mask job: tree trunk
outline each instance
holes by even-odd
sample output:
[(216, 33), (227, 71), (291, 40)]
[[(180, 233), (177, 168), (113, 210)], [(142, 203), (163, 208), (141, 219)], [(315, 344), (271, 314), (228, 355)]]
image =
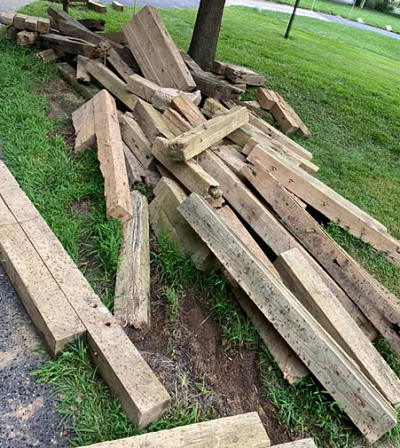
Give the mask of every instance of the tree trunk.
[(63, 0), (62, 2), (63, 6), (63, 10), (68, 13), (69, 0)]
[(195, 26), (188, 54), (206, 71), (211, 69), (215, 58), (224, 6), (226, 0), (201, 0), (198, 12)]

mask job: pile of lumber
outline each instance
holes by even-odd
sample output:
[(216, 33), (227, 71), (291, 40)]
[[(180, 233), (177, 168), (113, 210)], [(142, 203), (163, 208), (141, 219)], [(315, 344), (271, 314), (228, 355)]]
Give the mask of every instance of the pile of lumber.
[[(312, 154), (263, 118), (274, 118), (282, 129), (308, 137), (309, 132), (297, 115), (281, 96), (262, 87), (264, 79), (250, 70), (217, 62), (214, 68), (219, 74), (205, 72), (184, 52), (176, 47), (154, 7), (144, 7), (123, 29), (123, 34), (96, 34), (55, 7), (48, 10), (58, 31), (40, 36), (41, 46), (77, 56), (76, 68), (65, 62), (58, 65), (60, 73), (89, 100), (72, 117), (76, 132), (75, 151), (96, 148), (103, 178), (107, 217), (121, 219), (123, 238), (116, 286), (115, 319), (122, 326), (131, 325), (146, 332), (151, 326), (150, 306), (149, 227), (158, 236), (166, 232), (193, 261), (199, 269), (221, 268), (236, 298), (254, 325), (288, 381), (294, 383), (311, 374), (322, 384), (367, 439), (374, 443), (397, 424), (396, 408), (400, 403), (400, 380), (370, 342), (381, 334), (400, 355), (400, 304), (398, 299), (375, 280), (330, 237), (309, 211), (316, 211), (385, 255), (391, 262), (400, 265), (400, 243), (390, 235), (382, 224), (314, 177), (318, 168), (312, 161)], [(247, 85), (258, 86), (257, 102), (240, 102)], [(134, 189), (142, 182), (153, 191), (154, 198), (150, 203)], [(131, 442), (125, 446), (139, 446), (141, 441)]]

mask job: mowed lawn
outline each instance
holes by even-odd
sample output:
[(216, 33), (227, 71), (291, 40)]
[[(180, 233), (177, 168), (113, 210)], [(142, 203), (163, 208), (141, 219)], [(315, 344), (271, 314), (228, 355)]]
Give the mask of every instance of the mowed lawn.
[[(393, 236), (400, 239), (400, 147), (397, 139), (400, 134), (400, 101), (398, 91), (400, 64), (399, 42), (371, 33), (306, 18), (297, 18), (289, 40), (282, 39), (288, 16), (276, 13), (258, 12), (244, 8), (226, 8), (218, 51), (218, 59), (246, 66), (265, 75), (268, 87), (279, 91), (297, 111), (312, 132), (312, 139), (298, 141), (314, 154), (313, 162), (321, 167), (317, 177), (385, 224)], [(265, 381), (269, 396), (278, 406), (281, 419), (306, 434), (321, 435), (334, 446), (348, 446), (349, 438), (348, 422), (331, 403), (311, 379), (298, 387), (288, 387), (268, 366), (265, 370)], [(0, 98), (7, 114), (0, 115), (0, 136), (4, 144), (4, 154), (18, 180), (23, 184), (42, 175), (44, 163), (33, 167), (31, 172), (24, 171), (24, 142), (16, 138), (15, 131), (27, 125), (21, 118), (25, 111), (13, 105), (20, 89), (14, 79), (19, 79), (24, 91), (30, 89), (31, 75), (20, 70), (18, 65), (32, 67), (40, 74), (38, 63), (30, 60), (29, 50), (17, 49), (5, 42), (0, 48), (8, 55), (0, 65)], [(334, 227), (330, 227), (331, 234), (357, 258), (384, 284), (400, 297), (400, 270), (388, 262), (368, 246)], [(184, 48), (188, 47), (196, 12), (181, 10), (161, 10), (162, 17), (175, 41)], [(132, 16), (132, 8), (126, 8), (124, 14), (110, 10), (106, 15), (99, 15), (79, 6), (70, 10), (74, 17), (102, 17), (107, 21), (108, 31), (118, 31)], [(57, 194), (64, 194), (74, 182), (82, 190), (82, 178), (95, 190), (97, 185), (91, 185), (86, 172), (77, 177), (64, 175), (65, 188), (55, 189), (50, 203), (57, 203)], [(28, 14), (46, 16), (46, 10), (50, 3), (42, 1), (26, 6), (22, 11)], [(60, 162), (68, 163), (61, 142), (56, 142), (43, 157), (49, 165), (55, 153), (64, 155)], [(400, 375), (400, 363), (397, 357), (392, 356), (384, 344), (379, 343), (380, 348), (388, 358), (396, 373)], [(38, 182), (31, 183), (32, 194), (39, 201)], [(63, 221), (55, 216), (54, 227), (62, 233)], [(69, 191), (67, 199), (84, 195), (85, 191)], [(41, 198), (41, 212), (46, 214), (46, 200)], [(116, 231), (107, 228), (107, 242)], [(40, 132), (51, 132), (47, 121)], [(43, 81), (54, 76), (52, 71), (43, 75)], [(15, 73), (3, 78), (10, 66)], [(393, 440), (398, 440), (399, 433), (397, 429), (392, 434)], [(247, 93), (249, 99), (254, 97), (254, 90)], [(9, 129), (12, 119), (17, 127)], [(93, 160), (87, 160), (87, 166), (91, 168)], [(19, 114), (9, 114), (14, 108)], [(96, 202), (103, 200), (98, 193)], [(44, 106), (37, 102), (38, 109)]]

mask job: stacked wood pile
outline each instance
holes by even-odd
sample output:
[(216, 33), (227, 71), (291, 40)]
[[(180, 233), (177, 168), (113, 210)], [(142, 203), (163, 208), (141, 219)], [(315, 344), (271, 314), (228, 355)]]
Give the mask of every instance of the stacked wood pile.
[[(382, 224), (314, 177), (318, 168), (312, 161), (312, 154), (262, 118), (274, 118), (283, 130), (307, 137), (311, 134), (299, 117), (280, 95), (263, 87), (264, 79), (250, 70), (222, 63), (215, 63), (214, 73), (205, 72), (185, 53), (176, 47), (154, 8), (145, 7), (123, 28), (123, 34), (98, 34), (54, 7), (48, 9), (54, 26), (51, 33), (40, 35), (40, 46), (77, 57), (76, 67), (64, 62), (58, 66), (62, 75), (89, 100), (72, 117), (76, 132), (75, 152), (96, 147), (104, 183), (107, 217), (121, 219), (123, 234), (120, 267), (117, 279), (115, 317), (122, 326), (131, 325), (143, 330), (150, 328), (149, 222), (156, 235), (167, 232), (192, 259), (200, 270), (221, 267), (234, 294), (254, 325), (288, 381), (293, 384), (311, 373), (316, 377), (370, 442), (375, 442), (397, 424), (396, 408), (400, 402), (400, 381), (371, 343), (380, 333), (400, 355), (400, 302), (373, 278), (331, 238), (308, 211), (315, 210), (381, 252), (392, 262), (400, 265), (400, 243), (391, 236)], [(153, 190), (154, 198), (150, 203), (132, 188), (142, 182)], [(240, 101), (247, 85), (258, 86), (256, 102)]]

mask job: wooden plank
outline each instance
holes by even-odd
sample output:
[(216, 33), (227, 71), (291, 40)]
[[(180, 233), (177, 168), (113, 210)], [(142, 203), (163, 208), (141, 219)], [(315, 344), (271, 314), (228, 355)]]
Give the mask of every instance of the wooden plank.
[(154, 193), (169, 222), (174, 229), (176, 234), (177, 240), (182, 251), (189, 254), (198, 269), (204, 271), (210, 269), (215, 263), (215, 258), (208, 248), (182, 216), (177, 209), (182, 202), (188, 197), (183, 188), (175, 181), (171, 179), (163, 177), (154, 189)]
[(92, 84), (88, 85), (84, 85), (78, 82), (76, 78), (76, 70), (71, 66), (67, 62), (57, 64), (57, 68), (61, 76), (78, 92), (85, 98), (90, 99), (99, 93), (100, 89)]
[(172, 241), (178, 244), (179, 248), (179, 239), (175, 230), (171, 223), (169, 221), (157, 198), (154, 198), (150, 204), (149, 208), (150, 220), (151, 227), (155, 235), (159, 239), (161, 235), (165, 235)]
[(28, 17), (28, 16), (24, 14), (17, 13), (14, 17), (13, 27), (17, 29), (18, 30), (24, 30), (25, 28), (25, 21)]
[(25, 30), (35, 32), (37, 31), (38, 19), (37, 17), (28, 16), (25, 20)]
[[(237, 105), (246, 107), (251, 111), (257, 115), (259, 117), (269, 120), (273, 120), (273, 119), (272, 115), (268, 112), (261, 108), (260, 104), (256, 101), (236, 101), (232, 102), (232, 103)], [(230, 106), (230, 102), (228, 102), (228, 107), (231, 108)]]
[(171, 104), (172, 108), (181, 114), (189, 123), (192, 127), (200, 125), (207, 121), (203, 115), (198, 107), (196, 106), (188, 95), (182, 92), (180, 95), (172, 99)]
[[(0, 226), (0, 261), (31, 319), (47, 350), (51, 357), (55, 358), (66, 349), (68, 344), (85, 336), (85, 329), (76, 313), (59, 287), (52, 277), (50, 273), (27, 236), (18, 224)], [(15, 196), (16, 201), (19, 196)]]
[(151, 145), (137, 121), (132, 117), (126, 114), (120, 116), (120, 122), (122, 139), (146, 169), (154, 166), (154, 158), (151, 153)]
[(55, 34), (40, 34), (40, 40), (43, 46), (50, 48), (59, 49), (67, 53), (79, 55), (80, 54), (87, 57), (96, 57), (96, 52), (97, 48), (95, 45), (85, 41), (81, 39)]
[(179, 90), (189, 91), (193, 90), (196, 85), (185, 64), (175, 44), (172, 40), (159, 15), (156, 9), (147, 5), (123, 28), (128, 44), (143, 73), (146, 78), (162, 87), (166, 87), (175, 88)]
[(168, 145), (168, 140), (161, 138), (157, 138), (154, 143), (152, 149), (152, 153), (156, 159), (164, 165), (189, 191), (197, 193), (205, 197), (220, 197), (221, 193), (218, 182), (213, 177), (206, 173), (202, 167), (199, 164), (192, 160), (185, 162), (176, 162), (170, 157)]
[(133, 110), (133, 114), (137, 121), (139, 122), (141, 127), (150, 143), (153, 144), (157, 137), (164, 137), (168, 139), (174, 138), (173, 134), (169, 130), (167, 126), (163, 120), (162, 114), (158, 111), (150, 104), (138, 98), (135, 108)]
[[(85, 18), (87, 19), (78, 19), (79, 23), (87, 28), (91, 31), (95, 32), (96, 31), (104, 31), (106, 26), (106, 24), (105, 20), (101, 19)], [(102, 36), (100, 37), (104, 37), (106, 36)]]
[(224, 75), (231, 81), (236, 84), (240, 84), (242, 83), (251, 86), (261, 86), (265, 84), (265, 77), (245, 67), (238, 66), (233, 64), (227, 64), (227, 66)]
[(280, 333), (336, 401), (340, 403), (351, 420), (371, 443), (376, 441), (397, 424), (396, 412), (342, 349), (297, 300), (275, 277), (270, 271), (257, 260), (245, 246), (220, 220), (208, 205), (205, 200), (196, 194), (193, 194), (178, 207), (184, 217), (214, 253), (221, 263), (238, 282), (268, 320), (269, 319)]
[(16, 40), (18, 32), (19, 32), (16, 28), (12, 27), (8, 27), (8, 28), (5, 34), (4, 33), (4, 38), (7, 40)]
[(251, 413), (209, 421), (167, 430), (160, 431), (110, 442), (105, 442), (89, 446), (88, 448), (135, 448), (208, 448), (212, 447), (225, 448), (266, 448), (270, 446), (270, 441), (267, 434), (257, 413)]
[(112, 4), (112, 8), (117, 11), (119, 12), (123, 12), (124, 8), (125, 7), (121, 4), (115, 1), (113, 1)]
[(88, 8), (93, 10), (99, 13), (106, 13), (107, 11), (107, 7), (103, 4), (99, 2), (92, 0), (88, 0), (87, 5)]
[(131, 189), (135, 189), (136, 183), (142, 183), (143, 181), (142, 177), (144, 177), (145, 172), (146, 172), (144, 168), (136, 157), (132, 152), (128, 146), (123, 142), (123, 147), (124, 153), (127, 172), (129, 185)]
[(188, 121), (180, 114), (171, 108), (167, 108), (163, 114), (163, 119), (168, 128), (175, 137), (184, 133), (191, 129), (192, 127)]
[(50, 20), (46, 18), (39, 17), (37, 23), (37, 32), (41, 34), (49, 34), (51, 29)]
[(378, 389), (388, 401), (394, 405), (400, 405), (400, 380), (359, 328), (337, 299), (326, 286), (321, 278), (310, 265), (298, 249), (293, 249), (282, 254), (275, 260), (274, 265), (280, 274), (285, 285), (314, 317), (319, 323), (359, 366), (361, 370)]
[(76, 135), (74, 150), (77, 152), (91, 148), (95, 148), (97, 143), (96, 137), (96, 133), (94, 117), (94, 107), (93, 102), (94, 101), (90, 100), (84, 104), (77, 110), (72, 113), (72, 120)]
[(90, 60), (87, 65), (87, 69), (90, 74), (106, 89), (114, 96), (123, 103), (130, 109), (134, 109), (137, 101), (137, 97), (131, 93), (126, 89), (126, 83), (122, 80), (109, 69), (104, 65), (99, 62), (94, 60)]
[(384, 231), (376, 220), (317, 179), (287, 161), (279, 154), (273, 151), (269, 151), (265, 148), (261, 150), (257, 145), (247, 158), (251, 162), (257, 158), (269, 172), (273, 169), (275, 178), (290, 191), (343, 228), (355, 236), (371, 244), (376, 250), (381, 251), (391, 261), (400, 265), (400, 243)]
[(374, 279), (327, 234), (318, 224), (297, 202), (292, 195), (269, 174), (264, 168), (257, 164), (243, 169), (242, 174), (256, 189), (293, 233), (342, 288), (378, 330), (389, 342), (396, 352), (400, 354), (400, 338), (397, 332), (393, 331), (393, 325), (400, 325), (400, 306), (397, 297), (387, 291)]
[(301, 245), (277, 219), (243, 183), (219, 158), (209, 151), (205, 151), (198, 159), (199, 165), (210, 175), (214, 177), (219, 182), (225, 198), (235, 210), (270, 248), (277, 255), (296, 247), (304, 254), (309, 262), (313, 267), (322, 277), (332, 292), (340, 301), (345, 308), (356, 322), (372, 341), (376, 336), (376, 331), (354, 303), (350, 299), (331, 278), (305, 250)]
[(109, 219), (114, 218), (118, 218), (124, 221), (132, 218), (131, 210), (132, 206), (126, 169), (121, 135), (119, 126), (118, 117), (115, 101), (107, 90), (103, 90), (93, 98), (94, 116), (95, 127), (97, 142), (97, 154), (100, 165), (100, 169), (104, 178), (104, 193), (106, 201), (106, 212)]
[(23, 224), (24, 229), (51, 273), (65, 294), (86, 328), (90, 354), (100, 374), (111, 389), (117, 396), (127, 416), (135, 425), (143, 428), (161, 416), (169, 404), (169, 395), (149, 367), (123, 330), (116, 322), (112, 315), (102, 303), (89, 284), (47, 225), (42, 220), (38, 222), (29, 221)]
[(122, 244), (120, 252), (119, 264), (116, 278), (115, 295), (114, 314), (117, 321), (122, 327), (131, 326), (141, 330), (148, 330), (150, 327), (150, 255), (149, 232), (149, 212), (147, 199), (137, 191), (133, 191), (131, 195), (132, 205), (132, 209), (131, 213), (132, 217), (122, 225)]
[(0, 23), (7, 26), (13, 26), (14, 20), (16, 14), (12, 12), (7, 11), (3, 11), (0, 15)]
[(39, 36), (37, 32), (25, 31), (20, 31), (17, 35), (17, 45), (22, 46), (30, 46), (32, 45), (38, 40)]
[(139, 97), (150, 103), (155, 93), (161, 89), (161, 87), (153, 82), (148, 80), (137, 74), (132, 74), (129, 78), (127, 82), (127, 89)]
[(304, 439), (291, 442), (277, 445), (274, 445), (274, 448), (318, 448), (313, 440), (314, 439), (309, 438), (308, 439)]
[(233, 100), (240, 100), (241, 95), (244, 93), (244, 89), (242, 89), (232, 84), (229, 84), (211, 77), (206, 73), (196, 72), (192, 72), (193, 78), (198, 88), (201, 90), (202, 94), (210, 98), (213, 98), (224, 101)]
[(86, 56), (78, 55), (77, 58), (77, 74), (76, 76), (78, 81), (85, 84), (89, 84), (91, 80), (89, 72), (87, 70), (87, 64), (89, 60)]
[(222, 75), (225, 76), (226, 69), (227, 67), (227, 63), (222, 62), (218, 61), (214, 61), (212, 68), (212, 72), (218, 75)]
[(218, 156), (237, 176), (241, 177), (240, 171), (245, 167), (246, 163), (246, 158), (236, 149), (236, 145), (219, 145), (211, 147), (212, 152)]
[(45, 61), (49, 62), (57, 60), (65, 56), (65, 54), (63, 51), (52, 49), (47, 49), (36, 54), (36, 58)]
[(215, 144), (248, 121), (248, 112), (246, 108), (236, 108), (218, 116), (188, 131), (184, 134), (175, 138), (169, 142), (171, 156), (174, 160), (183, 161), (189, 160), (214, 144)]
[[(133, 69), (124, 61), (115, 48), (110, 48), (108, 51), (107, 60), (109, 63), (123, 80), (126, 83), (128, 83), (130, 78), (134, 73)], [(129, 91), (130, 90), (127, 85), (126, 87)]]
[(275, 104), (279, 102), (283, 99), (280, 94), (272, 90), (265, 88), (258, 88), (256, 92), (256, 98), (262, 109), (269, 111), (271, 111)]

